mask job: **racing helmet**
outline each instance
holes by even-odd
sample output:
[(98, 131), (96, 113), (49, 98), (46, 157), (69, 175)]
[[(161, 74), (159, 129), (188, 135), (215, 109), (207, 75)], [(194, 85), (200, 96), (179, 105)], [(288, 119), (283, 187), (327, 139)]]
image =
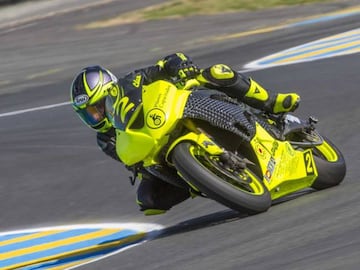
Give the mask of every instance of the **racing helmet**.
[(71, 100), (73, 108), (84, 123), (91, 128), (103, 133), (107, 131), (112, 127), (111, 122), (107, 119), (105, 109), (105, 100), (109, 93), (109, 92), (114, 90), (118, 91), (119, 88), (117, 82), (117, 78), (108, 70), (100, 66), (91, 66), (83, 69), (74, 79), (71, 85)]

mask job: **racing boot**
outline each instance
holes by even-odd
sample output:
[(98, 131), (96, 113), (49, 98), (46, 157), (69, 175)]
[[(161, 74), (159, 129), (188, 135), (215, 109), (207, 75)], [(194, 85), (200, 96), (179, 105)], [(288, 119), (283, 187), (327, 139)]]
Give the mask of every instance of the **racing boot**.
[(231, 68), (223, 64), (218, 64), (202, 70), (201, 71), (200, 75), (197, 76), (197, 80), (206, 87), (219, 90), (236, 99), (258, 109), (273, 113), (278, 113), (294, 111), (298, 106), (301, 98), (295, 93), (273, 93), (268, 91), (255, 81), (248, 77), (231, 69)]
[(255, 81), (250, 78), (249, 79), (250, 84), (248, 90), (243, 97), (243, 101), (249, 105), (259, 109), (262, 109), (268, 112), (278, 114), (278, 113), (291, 112), (295, 110), (299, 106), (300, 100), (300, 96), (295, 93), (273, 93), (267, 90), (260, 85)]

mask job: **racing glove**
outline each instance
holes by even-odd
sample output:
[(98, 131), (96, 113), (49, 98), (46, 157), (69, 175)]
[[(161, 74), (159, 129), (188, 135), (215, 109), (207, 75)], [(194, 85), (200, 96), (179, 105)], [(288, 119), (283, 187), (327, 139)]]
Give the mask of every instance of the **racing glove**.
[(160, 60), (157, 64), (162, 67), (169, 77), (171, 77), (179, 79), (183, 81), (184, 81), (195, 78), (200, 72), (198, 67), (193, 62), (191, 58), (187, 56), (182, 53), (175, 53), (177, 54), (172, 54), (167, 56), (162, 60)]
[(116, 139), (115, 130), (116, 129), (112, 128), (110, 130), (104, 133), (98, 132), (97, 135), (97, 143), (103, 152), (115, 160), (120, 161), (120, 160), (116, 152)]

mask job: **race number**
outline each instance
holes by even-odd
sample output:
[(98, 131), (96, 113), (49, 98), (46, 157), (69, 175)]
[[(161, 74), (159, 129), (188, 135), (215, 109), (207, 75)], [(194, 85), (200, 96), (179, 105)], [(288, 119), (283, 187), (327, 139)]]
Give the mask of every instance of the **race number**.
[(312, 175), (315, 174), (315, 169), (314, 167), (312, 155), (310, 151), (308, 151), (304, 153), (304, 159), (306, 172), (308, 175)]

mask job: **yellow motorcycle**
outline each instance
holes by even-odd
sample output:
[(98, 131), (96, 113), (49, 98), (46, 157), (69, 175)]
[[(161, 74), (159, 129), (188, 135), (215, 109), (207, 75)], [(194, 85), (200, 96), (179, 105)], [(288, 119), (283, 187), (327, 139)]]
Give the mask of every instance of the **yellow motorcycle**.
[(234, 210), (251, 214), (259, 213), (267, 210), (275, 199), (308, 188), (319, 190), (337, 185), (345, 178), (346, 166), (342, 153), (328, 138), (321, 136), (315, 127), (317, 120), (312, 117), (305, 121), (289, 113), (274, 115), (257, 110), (235, 100), (218, 91), (206, 89), (197, 89), (198, 84), (197, 80), (190, 80), (183, 89), (179, 89), (171, 82), (160, 80), (132, 91), (126, 92), (122, 89), (107, 98), (106, 102), (107, 114), (116, 129), (116, 148), (118, 156), (125, 165), (142, 167), (162, 180), (183, 188), (190, 189), (192, 193), (212, 199)]

